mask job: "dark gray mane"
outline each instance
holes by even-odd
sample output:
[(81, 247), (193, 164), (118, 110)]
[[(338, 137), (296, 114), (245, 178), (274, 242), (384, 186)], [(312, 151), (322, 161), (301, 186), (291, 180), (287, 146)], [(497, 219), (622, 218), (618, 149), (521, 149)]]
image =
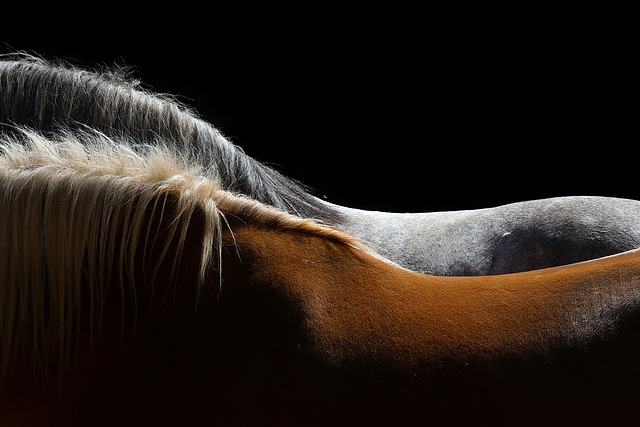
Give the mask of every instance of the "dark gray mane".
[(138, 83), (117, 70), (87, 71), (65, 64), (55, 64), (32, 56), (10, 55), (0, 59), (0, 130), (9, 131), (15, 125), (32, 127), (45, 132), (54, 132), (59, 128), (91, 127), (111, 137), (125, 137), (143, 144), (155, 144), (159, 141), (169, 141), (213, 175), (217, 175), (225, 189), (246, 195), (254, 199), (299, 216), (317, 219), (333, 224), (339, 215), (307, 192), (301, 184), (258, 162), (229, 141), (214, 127), (174, 100), (141, 89)]

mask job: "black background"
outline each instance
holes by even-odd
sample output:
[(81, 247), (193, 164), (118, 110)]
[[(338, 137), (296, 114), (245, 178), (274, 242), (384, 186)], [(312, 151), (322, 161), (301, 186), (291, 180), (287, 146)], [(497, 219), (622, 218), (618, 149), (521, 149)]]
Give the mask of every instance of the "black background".
[(194, 108), (248, 154), (304, 182), (335, 203), (369, 209), (395, 211), (429, 211), (478, 208), (531, 199), (567, 195), (596, 195), (640, 198), (637, 188), (638, 96), (637, 47), (625, 11), (576, 8), (487, 9), (456, 5), (447, 10), (423, 9), (406, 10), (385, 5), (373, 10), (350, 12), (324, 7), (302, 11), (290, 9), (227, 13), (216, 9), (179, 11), (172, 8), (160, 16), (114, 13), (102, 22), (74, 17), (71, 22), (54, 21), (26, 32), (21, 26), (0, 28), (1, 52), (23, 50), (50, 58), (60, 57), (91, 68), (102, 63), (128, 65), (148, 89), (173, 95)]

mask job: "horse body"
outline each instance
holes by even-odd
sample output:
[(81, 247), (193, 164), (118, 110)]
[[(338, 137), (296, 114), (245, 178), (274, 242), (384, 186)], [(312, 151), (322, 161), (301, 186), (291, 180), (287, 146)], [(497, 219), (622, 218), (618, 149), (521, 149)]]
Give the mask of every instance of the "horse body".
[(326, 203), (311, 195), (303, 185), (254, 160), (226, 139), (212, 126), (172, 100), (143, 91), (136, 84), (113, 72), (92, 73), (66, 66), (57, 66), (38, 59), (9, 56), (8, 60), (0, 62), (0, 126), (15, 124), (33, 127), (42, 131), (51, 131), (59, 127), (90, 126), (109, 136), (135, 140), (139, 144), (156, 144), (160, 141), (172, 144), (218, 179), (226, 190), (245, 194), (256, 200), (301, 217), (321, 220), (367, 241), (396, 263), (413, 270), (445, 275), (478, 275), (514, 272), (565, 264), (638, 248), (640, 202), (609, 198), (570, 198), (528, 202), (474, 211), (403, 214), (362, 211)]
[[(389, 263), (350, 236), (221, 190), (211, 180), (183, 168), (167, 152), (140, 157), (110, 141), (99, 150), (94, 140), (87, 149), (78, 144), (4, 145), (0, 165), (2, 240), (16, 250), (1, 252), (0, 344), (4, 389), (0, 393), (1, 425), (89, 425), (316, 424), (321, 425), (443, 423), (486, 423), (494, 425), (631, 423), (638, 420), (640, 335), (640, 250), (577, 264), (523, 273), (478, 277), (440, 277), (415, 273)], [(65, 216), (45, 208), (54, 202)], [(63, 240), (56, 246), (49, 236)]]

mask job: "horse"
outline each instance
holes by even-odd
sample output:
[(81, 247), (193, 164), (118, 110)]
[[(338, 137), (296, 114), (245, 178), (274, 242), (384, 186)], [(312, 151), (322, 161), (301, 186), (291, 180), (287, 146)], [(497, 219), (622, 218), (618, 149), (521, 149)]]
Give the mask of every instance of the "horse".
[(32, 132), (0, 137), (0, 425), (59, 425), (353, 425), (480, 424), (503, 425), (626, 425), (638, 422), (640, 394), (640, 250), (565, 266), (498, 276), (446, 277), (419, 274), (395, 265), (352, 236), (319, 222), (295, 216), (225, 189), (215, 177), (177, 151), (172, 143), (141, 147), (94, 132), (68, 133), (57, 142)]
[(0, 124), (5, 132), (11, 131), (11, 125), (26, 125), (49, 133), (58, 127), (91, 127), (113, 137), (125, 136), (145, 144), (154, 144), (156, 140), (171, 141), (187, 156), (198, 161), (201, 166), (216, 173), (224, 188), (301, 217), (321, 221), (365, 241), (376, 251), (393, 261), (411, 270), (438, 275), (491, 275), (517, 272), (568, 264), (618, 253), (640, 247), (640, 201), (613, 198), (580, 196), (554, 198), (516, 203), (488, 209), (410, 214), (365, 211), (336, 205), (315, 197), (307, 187), (246, 155), (241, 148), (231, 143), (214, 127), (173, 99), (144, 90), (123, 71), (109, 69), (93, 72), (24, 55), (9, 55), (0, 61)]

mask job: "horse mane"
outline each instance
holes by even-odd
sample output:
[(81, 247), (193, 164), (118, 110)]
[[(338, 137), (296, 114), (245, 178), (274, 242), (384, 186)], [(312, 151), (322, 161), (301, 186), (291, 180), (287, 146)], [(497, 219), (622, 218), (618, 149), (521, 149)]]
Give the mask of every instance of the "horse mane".
[(303, 185), (258, 162), (229, 141), (214, 127), (169, 96), (156, 94), (141, 88), (139, 81), (131, 80), (124, 69), (102, 69), (98, 71), (88, 71), (59, 61), (55, 63), (25, 54), (10, 54), (0, 58), (0, 126), (6, 133), (8, 125), (25, 125), (46, 132), (54, 130), (59, 126), (76, 128), (86, 126), (100, 131), (111, 137), (124, 137), (142, 144), (155, 144), (159, 141), (172, 142), (188, 157), (199, 162), (201, 166), (215, 172), (224, 188), (237, 193), (245, 194), (251, 198), (298, 216), (334, 223), (340, 219), (340, 214), (310, 194)]
[[(60, 133), (57, 141), (29, 129), (0, 137), (0, 382), (18, 359), (31, 359), (33, 367), (47, 372), (51, 366), (59, 372), (68, 364), (78, 322), (86, 317), (90, 318), (92, 334), (100, 320), (110, 279), (120, 283), (123, 307), (136, 301), (135, 256), (141, 249), (147, 262), (151, 247), (162, 255), (149, 264), (171, 263), (175, 268), (183, 249), (189, 225), (194, 217), (205, 218), (197, 276), (201, 287), (216, 261), (220, 266), (221, 239), (226, 213), (254, 222), (316, 234), (370, 252), (357, 239), (317, 222), (300, 218), (222, 189), (220, 182), (184, 157), (170, 144), (136, 146), (126, 141), (119, 141), (94, 131)], [(153, 228), (148, 221), (148, 217), (161, 219), (168, 229)], [(89, 313), (80, 313), (80, 306), (89, 307)], [(158, 244), (155, 237), (161, 233), (165, 236)], [(165, 259), (169, 253), (175, 253), (174, 259)], [(149, 273), (152, 283), (157, 270)], [(165, 209), (169, 201), (175, 208)]]

